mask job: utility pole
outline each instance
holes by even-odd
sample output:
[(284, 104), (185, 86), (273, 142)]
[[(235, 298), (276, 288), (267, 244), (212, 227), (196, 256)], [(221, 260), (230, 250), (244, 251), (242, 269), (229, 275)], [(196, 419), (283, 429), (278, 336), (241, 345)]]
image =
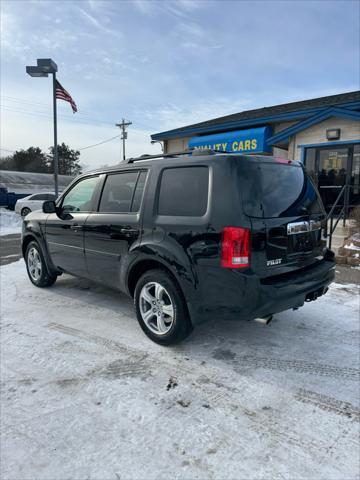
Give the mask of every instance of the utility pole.
[(125, 142), (127, 138), (126, 126), (127, 127), (129, 126), (133, 123), (129, 121), (125, 123), (125, 119), (122, 119), (122, 122), (118, 124), (115, 124), (116, 126), (120, 128), (122, 132), (121, 134), (121, 138), (123, 142), (123, 160), (125, 163)]

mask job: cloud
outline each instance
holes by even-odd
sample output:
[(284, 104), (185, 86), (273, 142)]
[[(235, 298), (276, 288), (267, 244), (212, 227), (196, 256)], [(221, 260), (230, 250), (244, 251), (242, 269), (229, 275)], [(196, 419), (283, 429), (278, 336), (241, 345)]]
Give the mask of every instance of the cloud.
[(132, 0), (132, 5), (141, 13), (147, 15), (149, 15), (153, 13), (153, 7), (155, 2), (153, 2), (146, 0)]
[(192, 13), (200, 8), (205, 6), (206, 2), (205, 1), (187, 0), (168, 0), (162, 1), (140, 0), (132, 0), (131, 4), (132, 3), (139, 12), (145, 15), (154, 15), (156, 11), (159, 11), (177, 18), (185, 19)]
[(153, 110), (147, 110), (143, 112), (144, 117), (152, 123), (156, 120), (157, 130), (151, 132), (154, 133), (164, 130), (171, 129), (207, 120), (211, 118), (219, 117), (247, 109), (251, 103), (251, 99), (240, 99), (234, 100), (231, 97), (227, 98), (219, 98), (213, 101), (207, 100), (194, 100), (186, 105), (182, 105), (170, 103), (161, 105)]
[(106, 27), (94, 16), (81, 7), (77, 7), (77, 9), (83, 17), (87, 20), (89, 24), (93, 26), (97, 29), (106, 34), (114, 36), (118, 38), (122, 38), (122, 34), (119, 31)]

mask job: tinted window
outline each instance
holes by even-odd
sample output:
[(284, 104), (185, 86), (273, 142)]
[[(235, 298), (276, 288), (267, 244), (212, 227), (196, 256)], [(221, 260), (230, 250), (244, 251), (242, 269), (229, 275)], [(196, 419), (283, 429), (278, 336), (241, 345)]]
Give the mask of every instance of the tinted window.
[(31, 196), (30, 199), (31, 200), (45, 200), (45, 194), (35, 194)]
[(173, 168), (165, 169), (162, 174), (159, 197), (158, 213), (161, 215), (178, 216), (201, 216), (205, 214), (207, 209), (208, 189), (208, 167), (182, 167), (180, 168)]
[(80, 181), (67, 193), (63, 199), (62, 204), (63, 209), (68, 211), (75, 212), (86, 212), (91, 211), (92, 207), (92, 201), (98, 179), (98, 177), (90, 177)]
[(147, 174), (147, 172), (140, 172), (138, 180), (136, 186), (135, 190), (132, 204), (131, 209), (132, 212), (138, 212), (140, 209), (144, 188)]
[(31, 197), (31, 200), (55, 200), (55, 196), (51, 194), (36, 194)]
[(247, 162), (239, 168), (239, 184), (241, 187), (244, 209), (245, 213), (250, 216), (265, 218), (304, 215), (311, 213), (323, 213), (321, 200), (310, 178), (300, 166), (292, 166), (287, 164), (273, 163), (255, 163), (253, 164)]
[(138, 176), (137, 170), (132, 172), (127, 172), (108, 175), (106, 180), (101, 199), (99, 211), (104, 212), (125, 213), (130, 212), (131, 203), (132, 199)]

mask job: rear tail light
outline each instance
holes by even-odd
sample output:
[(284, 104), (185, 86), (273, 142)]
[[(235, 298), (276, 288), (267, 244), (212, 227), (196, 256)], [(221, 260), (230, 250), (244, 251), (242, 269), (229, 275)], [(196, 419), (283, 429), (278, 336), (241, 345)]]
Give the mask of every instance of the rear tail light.
[(222, 267), (227, 268), (242, 268), (249, 267), (250, 263), (250, 255), (251, 251), (250, 238), (250, 230), (246, 228), (236, 227), (224, 227), (222, 237), (221, 262)]

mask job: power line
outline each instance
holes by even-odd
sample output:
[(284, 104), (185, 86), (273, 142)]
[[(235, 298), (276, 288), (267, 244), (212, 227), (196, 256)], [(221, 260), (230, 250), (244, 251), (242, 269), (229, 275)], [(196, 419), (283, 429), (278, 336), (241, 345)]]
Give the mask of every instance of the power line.
[(108, 139), (95, 144), (84, 147), (78, 149), (79, 151), (84, 150), (90, 148), (96, 147), (97, 146), (111, 141), (115, 139), (120, 137), (121, 135), (122, 134), (118, 135), (117, 135)]
[[(12, 97), (4, 95), (0, 96), (6, 101), (15, 102), (21, 105), (1, 105), (3, 109), (14, 112), (19, 113), (25, 113), (30, 115), (41, 116), (47, 116), (52, 118), (51, 113), (48, 113), (50, 109), (50, 105), (45, 103), (37, 102), (32, 101), (23, 99), (19, 97)], [(70, 114), (62, 113), (57, 116), (73, 121), (78, 122), (87, 122), (91, 124), (101, 124), (112, 125), (112, 123), (99, 119), (92, 117), (92, 113), (87, 111), (82, 110), (77, 112), (77, 116), (83, 117), (81, 118), (75, 118)], [(136, 126), (141, 127), (147, 130), (152, 130), (151, 126), (135, 121)], [(42, 111), (26, 110), (23, 108), (29, 108), (34, 104), (37, 108), (41, 107)], [(94, 122), (90, 122), (91, 119)]]
[(14, 150), (7, 149), (5, 148), (1, 148), (0, 146), (0, 150), (2, 151), (11, 152), (9, 153), (13, 153), (16, 151)]
[[(121, 134), (120, 134), (100, 142), (80, 148), (76, 149), (79, 150), (79, 151), (95, 147), (102, 144), (109, 142), (121, 136)], [(11, 150), (3, 148), (0, 148), (1, 151), (7, 151), (5, 152), (15, 153), (15, 150)]]
[[(38, 105), (36, 106), (51, 108), (51, 105), (47, 103), (40, 102), (36, 102), (31, 100), (25, 99), (18, 97), (9, 96), (5, 95), (1, 95), (1, 97), (7, 101), (8, 101), (16, 103), (34, 105)], [(85, 115), (92, 115), (91, 113), (87, 111), (81, 110), (81, 112), (77, 112)]]
[[(51, 114), (47, 114), (46, 112), (39, 112), (31, 111), (19, 108), (15, 109), (7, 106), (1, 105), (1, 109), (5, 111), (27, 115), (38, 117), (47, 118), (51, 118)], [(102, 121), (100, 120), (94, 121), (89, 118), (75, 118), (63, 114), (59, 114), (58, 117), (62, 118), (69, 121), (77, 123), (81, 123), (93, 125), (113, 125), (109, 122)]]

